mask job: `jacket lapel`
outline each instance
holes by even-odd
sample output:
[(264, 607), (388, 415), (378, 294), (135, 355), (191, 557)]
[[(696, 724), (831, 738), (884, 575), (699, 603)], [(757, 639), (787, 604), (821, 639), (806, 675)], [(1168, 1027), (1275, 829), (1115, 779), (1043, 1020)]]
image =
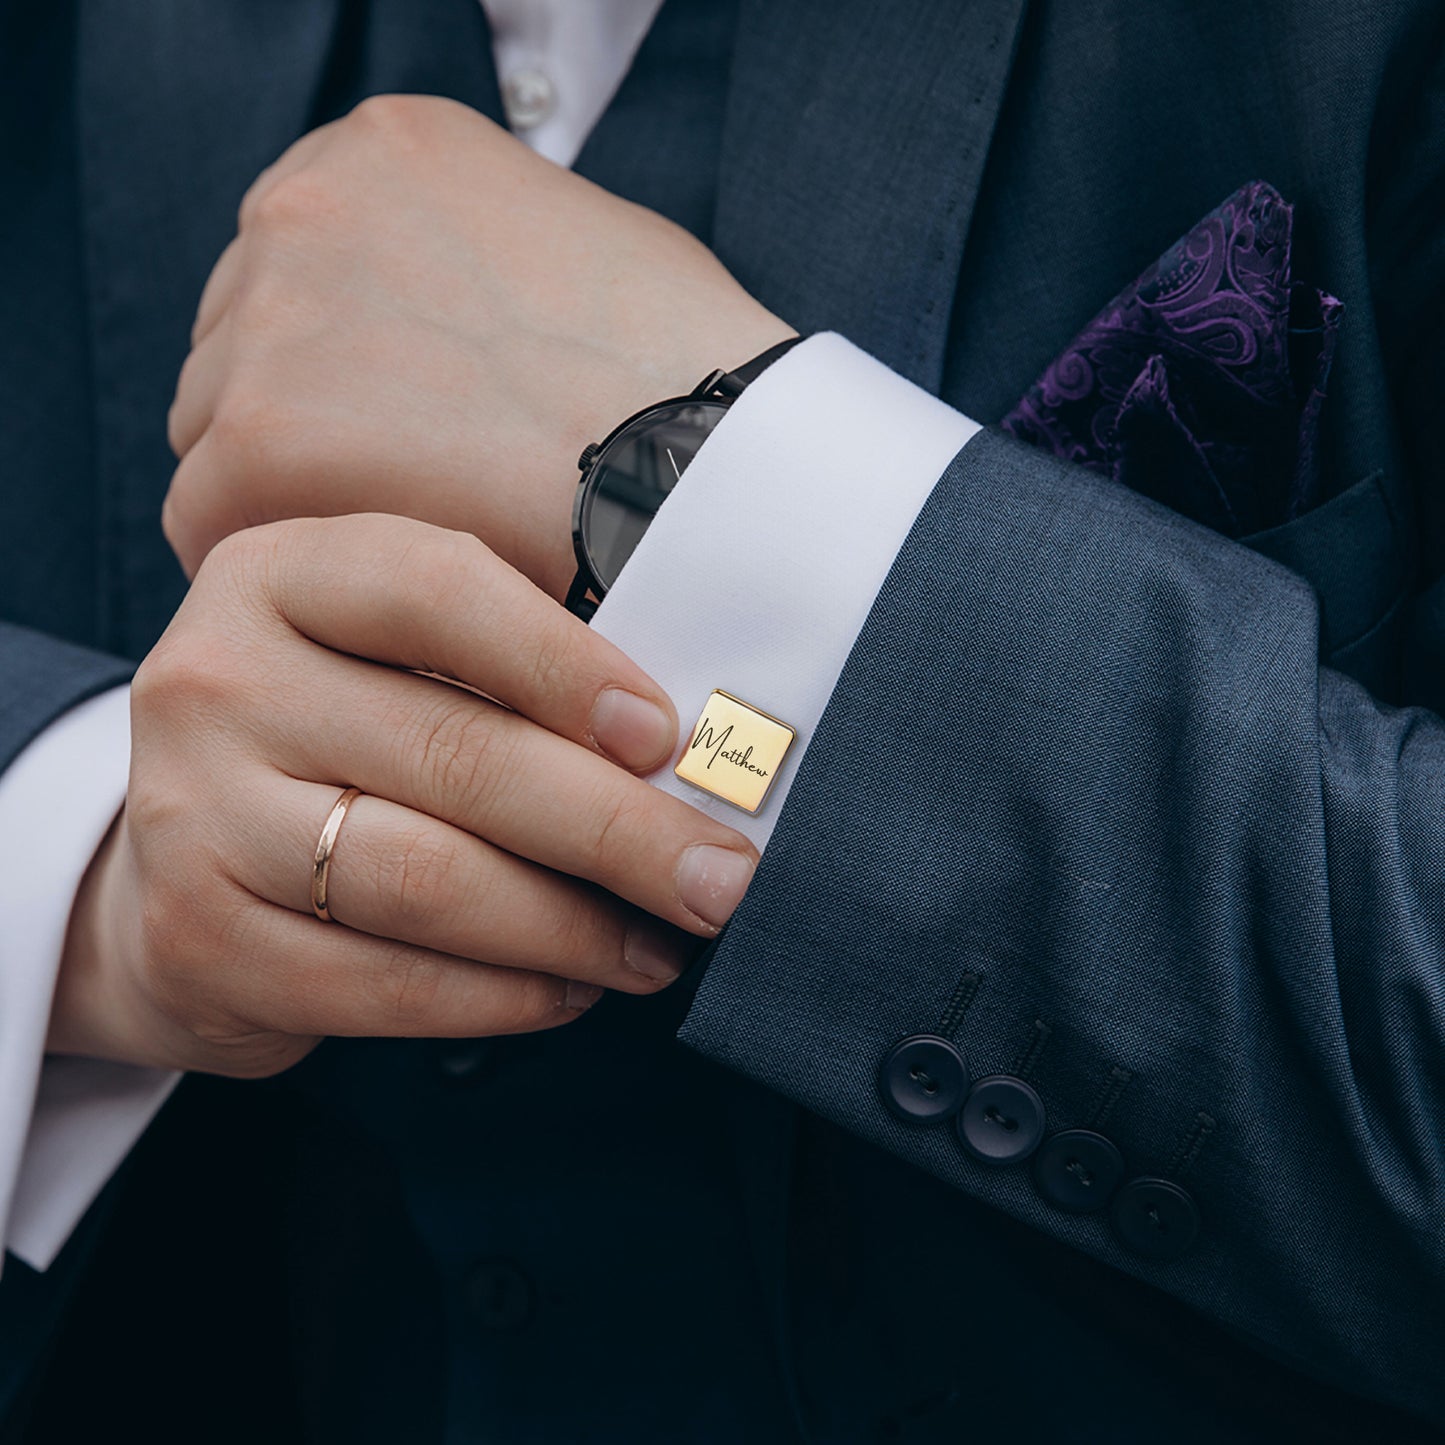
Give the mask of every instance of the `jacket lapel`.
[(100, 634), (109, 648), (133, 654), (147, 646), (175, 603), (179, 576), (158, 527), (160, 504), (174, 464), (165, 439), (165, 416), (188, 343), (190, 322), (209, 269), (233, 233), (237, 203), (254, 177), (301, 134), (371, 91), (413, 89), (451, 94), (498, 113), (486, 28), (475, 0), (204, 0), (163, 0), (138, 6), (119, 0), (82, 0), (78, 13), (78, 145), (93, 376), (103, 380), (94, 398), (100, 581)]
[(935, 392), (940, 384), (953, 291), (988, 149), (1022, 26), (1025, 0), (916, 0), (908, 5), (864, 3), (860, 0), (743, 0), (719, 180), (715, 249), (741, 283), (801, 332), (836, 329), (911, 379)]

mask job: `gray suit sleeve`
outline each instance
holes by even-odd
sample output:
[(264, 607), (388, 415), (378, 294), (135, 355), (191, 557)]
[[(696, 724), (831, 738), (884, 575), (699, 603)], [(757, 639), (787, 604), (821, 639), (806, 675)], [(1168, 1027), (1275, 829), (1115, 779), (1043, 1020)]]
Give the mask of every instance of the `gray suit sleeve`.
[(0, 621), (0, 750), (0, 771), (9, 766), (30, 741), (65, 712), (87, 698), (128, 680), (133, 668), (130, 663)]
[[(1431, 712), (1387, 709), (1346, 677), (1319, 666), (1317, 598), (1298, 576), (1094, 475), (987, 433), (965, 448), (937, 487), (888, 577), (810, 746), (751, 890), (715, 952), (682, 1032), (688, 1044), (1033, 1227), (1164, 1289), (1279, 1357), (1445, 1423), (1445, 828), (1445, 723)], [(1188, 1251), (1148, 1257), (1118, 1207), (1068, 1214), (1047, 1201), (1031, 1161), (997, 1168), (970, 1157), (953, 1122), (908, 1122), (884, 1107), (878, 1064), (899, 1038), (949, 1033), (967, 1060), (966, 1077), (1026, 1072), (1045, 1109), (1044, 1141), (1065, 1128), (1097, 1127), (1119, 1147), (1129, 1177), (1170, 1180), (1198, 1205), (1199, 1233)]]

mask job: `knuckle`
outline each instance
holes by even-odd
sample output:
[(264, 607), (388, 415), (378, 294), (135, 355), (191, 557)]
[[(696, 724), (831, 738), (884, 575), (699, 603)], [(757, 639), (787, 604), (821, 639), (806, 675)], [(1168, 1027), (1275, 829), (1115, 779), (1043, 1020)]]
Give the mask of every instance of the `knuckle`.
[[(170, 669), (175, 665), (174, 655), (178, 647), (174, 631), (166, 633), (141, 662), (132, 678), (130, 696), (132, 712), (142, 716), (153, 710), (157, 700), (163, 697), (169, 682)], [(134, 800), (135, 787), (134, 780), (127, 798), (128, 807)]]
[(235, 353), (247, 358), (266, 357), (273, 365), (277, 352), (301, 344), (305, 338), (321, 332), (334, 318), (340, 297), (325, 287), (312, 285), (284, 264), (273, 264), (272, 252), (262, 244), (244, 283), (239, 287), (227, 318), (233, 332)]
[(402, 833), (393, 846), (380, 851), (377, 867), (377, 892), (387, 902), (388, 912), (406, 927), (426, 927), (440, 913), (455, 905), (458, 891), (456, 881), (459, 859), (455, 844), (445, 832), (422, 825)]
[(178, 555), (189, 548), (189, 533), (179, 471), (174, 476), (162, 503), (161, 514), (161, 525), (163, 537)]
[(212, 446), (229, 470), (242, 474), (265, 473), (273, 459), (286, 454), (286, 439), (293, 430), (287, 404), (274, 388), (251, 385), (244, 386), (233, 383), (223, 389), (217, 401), (209, 429)]
[(242, 223), (262, 232), (290, 233), (314, 228), (335, 218), (345, 210), (345, 197), (323, 166), (304, 166), (276, 179), (264, 180), (243, 205)]
[(603, 790), (590, 811), (594, 829), (591, 847), (592, 855), (601, 870), (607, 872), (614, 857), (626, 858), (635, 851), (638, 840), (647, 835), (646, 816), (652, 798), (646, 794), (639, 795), (632, 787), (619, 787), (609, 779), (609, 785)]
[(539, 974), (512, 974), (503, 979), (490, 1009), (491, 1032), (497, 1034), (514, 1034), (531, 1032), (570, 1020), (571, 1016), (561, 1007), (565, 982)]
[(443, 108), (435, 97), (408, 94), (386, 93), (365, 98), (351, 111), (350, 118), (357, 127), (389, 139), (405, 141), (415, 138), (439, 116)]
[[(167, 412), (166, 421), (166, 432), (167, 444), (172, 454), (179, 460), (185, 455), (184, 446), (185, 439), (180, 428), (180, 394), (179, 389)], [(189, 357), (185, 365), (191, 364)], [(181, 380), (184, 381), (184, 367)]]
[(278, 634), (263, 618), (283, 540), (275, 534), (283, 524), (270, 524), (223, 537), (208, 553), (197, 572), (190, 594), (172, 625), (139, 666), (131, 684), (131, 710), (138, 724), (176, 722), (189, 728), (175, 738), (184, 756), (215, 743), (226, 720), (264, 703), (268, 692), (275, 697)]
[(403, 1034), (425, 1027), (433, 1018), (436, 1002), (444, 981), (445, 969), (442, 959), (411, 947), (398, 946), (390, 954), (381, 968), (378, 981), (379, 1001), (390, 1022)]
[(197, 465), (197, 452), (193, 451), (176, 468), (161, 507), (161, 526), (164, 537), (188, 574), (193, 576), (204, 554), (208, 537), (222, 536), (232, 529), (225, 521), (225, 491), (207, 484), (214, 479)]
[(414, 97), (390, 93), (369, 96), (360, 101), (351, 113), (352, 118), (359, 124), (382, 130), (397, 129), (409, 123), (414, 107)]
[(455, 699), (444, 699), (418, 721), (416, 734), (404, 742), (422, 783), (432, 797), (439, 799), (464, 799), (481, 808), (494, 801), (509, 771), (509, 745), (490, 705), (462, 693)]
[[(122, 816), (122, 824), (127, 830), (133, 848), (142, 859), (148, 856), (142, 847), (168, 838), (174, 828), (186, 818), (189, 808), (182, 789), (174, 784), (170, 772), (158, 785), (154, 777), (154, 769), (145, 767), (132, 770)], [(143, 929), (153, 921), (148, 910), (141, 921)], [(141, 881), (149, 882), (144, 872)]]
[(163, 719), (178, 717), (183, 720), (215, 718), (222, 702), (232, 695), (237, 682), (221, 649), (212, 649), (177, 635), (162, 640), (140, 665), (132, 682), (131, 705), (136, 718)]
[(554, 923), (555, 933), (549, 953), (549, 971), (575, 978), (596, 975), (606, 967), (620, 973), (623, 962), (623, 942), (620, 930), (591, 897), (580, 896), (574, 906), (559, 910)]
[(178, 375), (175, 393), (167, 413), (167, 441), (172, 452), (178, 459), (183, 456), (184, 437), (181, 428), (181, 422), (185, 412), (185, 404), (189, 394), (197, 384), (196, 374), (198, 367), (197, 354), (193, 349), (187, 356)]

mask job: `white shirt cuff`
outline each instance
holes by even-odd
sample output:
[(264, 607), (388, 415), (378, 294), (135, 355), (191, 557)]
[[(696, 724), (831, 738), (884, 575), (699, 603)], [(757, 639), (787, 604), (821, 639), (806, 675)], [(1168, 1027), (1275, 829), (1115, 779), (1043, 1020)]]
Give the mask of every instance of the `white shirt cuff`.
[(644, 668), (671, 695), (687, 737), (713, 689), (722, 689), (791, 725), (798, 735), (760, 812), (750, 816), (663, 769), (651, 781), (765, 846), (813, 733), (884, 580), (927, 497), (958, 451), (982, 428), (835, 334), (821, 334), (795, 347), (745, 390), (698, 452), (600, 606), (592, 624)]
[(124, 801), (129, 763), (129, 689), (118, 688), (76, 706), (38, 736), (0, 776), (0, 1098), (0, 1234), (7, 1249), (38, 1270), (46, 1268), (175, 1084), (170, 1073), (90, 1060), (44, 1057), (52, 997), (75, 893), (92, 857)]

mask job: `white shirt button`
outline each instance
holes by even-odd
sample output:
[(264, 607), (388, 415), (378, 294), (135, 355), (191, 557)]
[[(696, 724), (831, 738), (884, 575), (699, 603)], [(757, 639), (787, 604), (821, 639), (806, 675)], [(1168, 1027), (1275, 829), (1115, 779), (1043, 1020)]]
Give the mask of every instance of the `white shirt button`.
[(511, 73), (502, 84), (502, 99), (509, 126), (514, 130), (527, 130), (538, 126), (553, 114), (556, 106), (556, 92), (552, 80), (544, 71), (536, 68), (524, 68)]

